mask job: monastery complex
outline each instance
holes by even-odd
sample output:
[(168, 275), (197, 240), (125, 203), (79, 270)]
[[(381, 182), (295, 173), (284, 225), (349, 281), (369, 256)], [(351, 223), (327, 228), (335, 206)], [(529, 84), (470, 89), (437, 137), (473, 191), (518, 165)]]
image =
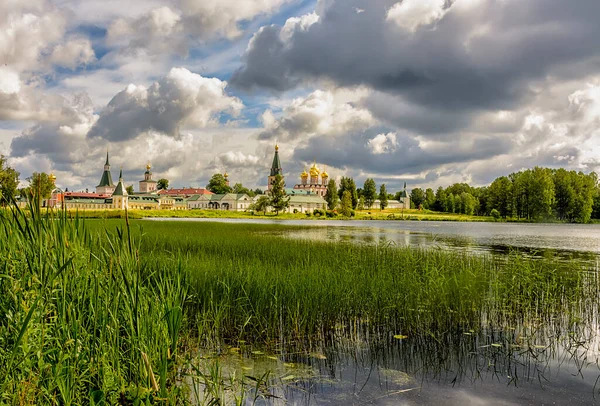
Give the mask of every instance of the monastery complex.
[[(95, 187), (95, 193), (81, 192), (64, 192), (58, 188), (54, 190), (50, 199), (46, 201), (46, 206), (70, 209), (97, 210), (116, 209), (139, 209), (146, 210), (155, 209), (176, 210), (197, 209), (212, 210), (245, 211), (250, 209), (250, 205), (261, 196), (251, 197), (246, 194), (215, 194), (204, 188), (190, 188), (157, 190), (157, 182), (153, 178), (150, 164), (147, 165), (142, 179), (138, 183), (138, 192), (128, 194), (121, 169), (117, 184), (114, 184), (110, 168), (108, 151), (99, 184)], [(326, 207), (325, 197), (329, 176), (325, 170), (321, 171), (314, 162), (308, 173), (305, 169), (300, 175), (300, 182), (291, 188), (285, 188), (286, 193), (289, 197), (289, 206), (286, 212), (311, 212), (315, 209), (322, 209)], [(277, 175), (284, 176), (279, 155), (279, 147), (275, 146), (274, 156), (267, 182), (267, 193), (270, 191)], [(389, 201), (388, 208), (410, 208), (410, 201), (404, 189), (401, 201)], [(226, 184), (229, 185), (228, 175), (224, 174)]]

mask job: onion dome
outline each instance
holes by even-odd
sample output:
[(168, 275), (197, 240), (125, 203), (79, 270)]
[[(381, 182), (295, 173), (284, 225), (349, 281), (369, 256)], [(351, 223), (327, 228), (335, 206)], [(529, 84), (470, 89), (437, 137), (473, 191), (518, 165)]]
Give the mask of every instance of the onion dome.
[(228, 174), (226, 171), (223, 175), (226, 180), (228, 178)]
[(329, 177), (328, 174), (325, 169), (324, 169), (321, 175), (323, 179), (324, 178), (328, 178)]
[(278, 151), (279, 150), (279, 146), (277, 143), (275, 146), (275, 151)]
[(303, 179), (307, 179), (309, 175), (306, 171), (306, 168), (301, 174), (301, 178)]
[(314, 163), (312, 167), (310, 169), (310, 173), (311, 177), (318, 177), (320, 173), (320, 171), (316, 165), (316, 163)]
[(150, 162), (148, 162), (147, 166), (146, 164), (146, 168), (149, 172), (151, 168)]
[(48, 178), (49, 178), (50, 181), (54, 184), (56, 180), (56, 176), (52, 173), (51, 173)]

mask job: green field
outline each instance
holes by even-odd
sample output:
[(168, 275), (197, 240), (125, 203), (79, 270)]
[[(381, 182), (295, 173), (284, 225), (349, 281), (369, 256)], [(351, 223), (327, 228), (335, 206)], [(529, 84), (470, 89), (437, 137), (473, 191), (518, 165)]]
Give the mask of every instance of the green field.
[[(203, 387), (206, 404), (221, 397), (224, 388), (218, 369), (202, 370), (198, 354), (239, 348), (279, 354), (283, 345), (310, 353), (343, 339), (364, 342), (376, 339), (386, 342), (430, 338), (441, 340), (449, 331), (468, 336), (489, 329), (511, 332), (518, 326), (528, 326), (518, 345), (540, 345), (534, 326), (560, 318), (570, 325), (564, 336), (577, 341), (577, 326), (588, 324), (599, 299), (597, 274), (578, 263), (526, 259), (514, 254), (500, 259), (463, 253), (380, 246), (363, 246), (284, 238), (294, 227), (271, 225), (129, 221), (71, 218), (65, 213), (47, 217), (34, 213), (4, 212), (0, 221), (0, 315), (0, 384), (0, 404), (187, 404), (191, 392)], [(236, 402), (245, 395), (243, 387)]]

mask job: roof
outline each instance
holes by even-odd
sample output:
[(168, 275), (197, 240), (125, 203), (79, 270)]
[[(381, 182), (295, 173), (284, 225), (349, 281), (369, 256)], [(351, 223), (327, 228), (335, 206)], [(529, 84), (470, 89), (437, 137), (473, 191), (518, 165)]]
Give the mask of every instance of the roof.
[(127, 192), (123, 184), (122, 170), (121, 169), (119, 177), (119, 181), (114, 192), (113, 191), (113, 196), (126, 196), (127, 194)]
[(289, 201), (290, 204), (305, 204), (309, 203), (316, 204), (326, 204), (326, 202), (321, 196), (317, 195), (291, 195)]
[(109, 168), (110, 168), (108, 151), (107, 150), (107, 154), (105, 166), (109, 169), (103, 171), (103, 173), (100, 182), (96, 187), (105, 187), (107, 186), (114, 187), (114, 183), (113, 183), (111, 174)]
[(105, 198), (110, 196), (106, 194), (80, 192), (64, 192), (63, 195), (66, 200), (77, 199), (92, 199)]
[(200, 195), (196, 195), (191, 197), (188, 201), (199, 201), (197, 200), (213, 202), (212, 201), (232, 200), (236, 201), (241, 200), (253, 200), (246, 194), (239, 194), (230, 193), (226, 194), (222, 194)]
[(179, 196), (190, 196), (198, 194), (201, 195), (209, 195), (214, 194), (208, 190), (204, 188), (186, 188), (176, 189), (170, 188), (172, 189), (163, 189), (158, 191), (158, 195)]
[(276, 176), (277, 174), (281, 175), (282, 174), (282, 170), (280, 161), (279, 157), (278, 148), (276, 147), (270, 173), (270, 176)]
[(97, 187), (105, 187), (107, 186), (114, 187), (114, 183), (113, 183), (111, 174), (109, 170), (104, 170), (101, 179)]
[(66, 204), (74, 203), (91, 204), (104, 204), (106, 203), (106, 199), (70, 199), (65, 201)]

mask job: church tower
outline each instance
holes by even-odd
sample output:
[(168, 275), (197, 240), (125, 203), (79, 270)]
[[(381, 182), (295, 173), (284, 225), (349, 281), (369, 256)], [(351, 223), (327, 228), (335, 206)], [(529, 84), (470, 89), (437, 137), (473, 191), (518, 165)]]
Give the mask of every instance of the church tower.
[(156, 191), (157, 189), (157, 182), (153, 180), (152, 179), (151, 166), (149, 162), (146, 167), (146, 171), (144, 175), (144, 180), (140, 181), (139, 182), (139, 189), (141, 193), (152, 193)]
[(275, 144), (275, 152), (270, 172), (270, 176), (268, 178), (268, 190), (271, 190), (272, 186), (274, 183), (276, 175), (283, 175), (278, 150), (279, 152), (279, 146)]
[(119, 181), (116, 187), (112, 196), (113, 202), (113, 207), (116, 209), (124, 210), (128, 208), (128, 194), (123, 180), (122, 169), (121, 169), (119, 177)]
[(107, 150), (106, 160), (103, 173), (99, 185), (96, 186), (96, 193), (101, 194), (106, 194), (110, 195), (114, 192), (115, 188), (110, 171), (109, 155)]

